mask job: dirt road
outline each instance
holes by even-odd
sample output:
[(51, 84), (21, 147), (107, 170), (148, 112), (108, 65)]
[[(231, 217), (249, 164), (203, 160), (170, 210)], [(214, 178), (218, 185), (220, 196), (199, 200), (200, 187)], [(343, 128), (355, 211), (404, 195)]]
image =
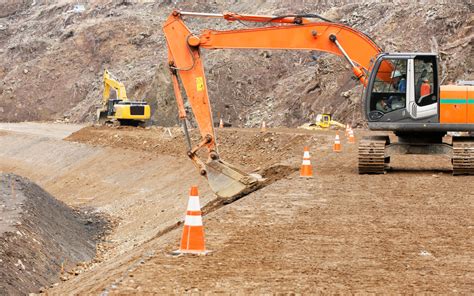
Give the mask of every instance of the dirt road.
[(87, 125), (81, 124), (76, 124), (46, 123), (32, 122), (10, 123), (0, 122), (0, 130), (13, 132), (18, 133), (23, 133), (27, 134), (43, 136), (51, 138), (62, 139), (67, 137), (72, 133), (81, 129)]
[[(93, 206), (117, 218), (120, 223), (103, 247), (99, 262), (75, 277), (48, 291), (54, 295), (71, 294), (189, 293), (200, 292), (245, 294), (254, 293), (293, 292), (297, 293), (334, 292), (471, 293), (474, 289), (474, 220), (474, 176), (451, 177), (449, 160), (438, 157), (400, 157), (392, 159), (393, 171), (385, 175), (358, 175), (356, 167), (356, 146), (343, 142), (343, 152), (335, 155), (331, 150), (334, 132), (310, 132), (298, 130), (270, 129), (266, 134), (255, 130), (226, 129), (219, 132), (221, 154), (227, 160), (251, 170), (264, 171), (278, 163), (287, 169), (272, 184), (233, 203), (210, 212), (204, 216), (207, 246), (213, 253), (204, 257), (171, 257), (168, 252), (177, 248), (181, 229), (175, 223), (183, 218), (189, 186), (198, 183), (203, 205), (214, 199), (206, 184), (195, 171), (189, 160), (180, 155), (185, 147), (182, 137), (178, 130), (145, 129), (121, 129), (89, 128), (69, 136), (68, 142), (51, 139), (41, 141), (31, 135), (5, 134), (0, 136), (0, 170), (11, 171), (30, 177), (56, 196), (70, 205)], [(295, 171), (301, 163), (303, 145), (310, 145), (315, 175), (313, 179), (301, 179)], [(356, 131), (357, 137), (367, 132)], [(47, 158), (53, 150), (55, 158)]]

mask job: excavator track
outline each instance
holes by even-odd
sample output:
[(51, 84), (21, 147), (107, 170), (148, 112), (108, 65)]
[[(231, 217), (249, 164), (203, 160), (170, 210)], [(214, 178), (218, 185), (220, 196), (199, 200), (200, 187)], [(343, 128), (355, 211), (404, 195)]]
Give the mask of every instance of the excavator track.
[(386, 161), (385, 152), (385, 148), (389, 141), (388, 136), (372, 136), (370, 137), (366, 137), (361, 140), (359, 144), (359, 148), (358, 155), (359, 162), (358, 166), (359, 174), (381, 174), (385, 173), (385, 165)]
[(461, 175), (465, 174), (470, 175), (474, 175), (474, 137), (453, 137), (453, 154), (452, 158), (453, 170), (453, 175)]

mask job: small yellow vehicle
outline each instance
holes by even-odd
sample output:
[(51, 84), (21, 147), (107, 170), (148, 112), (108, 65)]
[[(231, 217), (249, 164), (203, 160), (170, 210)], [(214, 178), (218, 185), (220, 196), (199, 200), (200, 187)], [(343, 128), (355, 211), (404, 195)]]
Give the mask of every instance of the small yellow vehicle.
[(327, 113), (323, 113), (325, 114), (318, 114), (316, 117), (315, 122), (306, 123), (298, 128), (302, 128), (312, 130), (317, 130), (326, 129), (330, 128), (334, 126), (337, 128), (345, 128), (345, 125), (336, 121), (332, 120), (332, 115)]
[[(140, 126), (144, 125), (151, 115), (150, 107), (148, 103), (144, 101), (136, 101), (127, 99), (126, 90), (124, 84), (115, 79), (109, 71), (105, 69), (103, 77), (104, 88), (103, 95), (102, 105), (97, 111), (97, 119), (99, 123), (104, 124), (108, 123), (113, 124)], [(115, 93), (115, 98), (111, 98), (111, 89), (113, 89)]]

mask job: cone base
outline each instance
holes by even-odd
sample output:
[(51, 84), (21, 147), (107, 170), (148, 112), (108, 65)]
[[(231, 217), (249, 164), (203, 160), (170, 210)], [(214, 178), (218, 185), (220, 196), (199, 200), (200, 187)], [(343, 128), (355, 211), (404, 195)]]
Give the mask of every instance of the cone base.
[(313, 170), (311, 166), (309, 164), (308, 166), (304, 165), (301, 167), (300, 168), (300, 177), (311, 178), (313, 177)]
[(202, 255), (206, 255), (212, 252), (211, 250), (176, 250), (174, 251), (172, 251), (171, 254), (176, 256), (181, 255), (187, 254)]

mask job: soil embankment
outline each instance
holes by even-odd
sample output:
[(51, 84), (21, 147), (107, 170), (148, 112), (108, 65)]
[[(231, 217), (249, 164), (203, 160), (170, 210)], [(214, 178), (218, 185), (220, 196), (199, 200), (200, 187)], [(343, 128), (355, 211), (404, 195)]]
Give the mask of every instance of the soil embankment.
[(79, 264), (92, 260), (96, 254), (96, 243), (100, 239), (107, 221), (96, 213), (74, 210), (52, 196), (30, 180), (13, 174), (0, 174), (0, 263), (0, 294), (18, 295), (30, 292), (36, 292), (42, 287), (47, 287), (67, 275), (61, 275), (61, 271), (69, 270)]

